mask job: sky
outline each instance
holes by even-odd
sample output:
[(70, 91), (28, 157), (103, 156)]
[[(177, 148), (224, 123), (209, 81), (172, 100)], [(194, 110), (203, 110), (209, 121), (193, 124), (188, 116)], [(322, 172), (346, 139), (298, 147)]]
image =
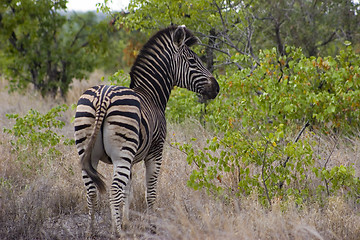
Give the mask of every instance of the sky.
[[(97, 7), (96, 8), (96, 3), (102, 3), (105, 1), (101, 0), (68, 0), (67, 7), (68, 11), (96, 11)], [(128, 4), (129, 0), (112, 0), (112, 3), (109, 5), (111, 9), (115, 11), (119, 11), (125, 8)]]

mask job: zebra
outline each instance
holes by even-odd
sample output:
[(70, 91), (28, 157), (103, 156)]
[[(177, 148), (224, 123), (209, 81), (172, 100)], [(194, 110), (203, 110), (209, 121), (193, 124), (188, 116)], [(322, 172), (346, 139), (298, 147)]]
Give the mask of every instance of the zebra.
[(205, 68), (200, 59), (190, 48), (199, 41), (189, 29), (184, 26), (177, 26), (173, 25), (159, 31), (150, 38), (140, 51), (130, 71), (130, 87), (100, 85), (88, 88), (78, 100), (74, 123), (76, 147), (79, 155), (82, 169), (82, 176), (85, 186), (90, 220), (89, 229), (93, 231), (95, 209), (97, 204), (97, 190), (101, 193), (105, 192), (105, 184), (101, 175), (96, 171), (99, 161), (113, 165), (113, 177), (109, 197), (112, 220), (112, 232), (117, 233), (123, 232), (122, 225), (128, 217), (128, 194), (130, 189), (131, 173), (132, 165), (144, 160), (146, 171), (146, 193), (147, 211), (151, 212), (156, 198), (157, 181), (162, 161), (162, 155), (166, 132), (165, 108), (174, 85), (197, 93), (202, 101), (213, 99), (218, 95), (220, 88), (218, 83), (212, 74)]

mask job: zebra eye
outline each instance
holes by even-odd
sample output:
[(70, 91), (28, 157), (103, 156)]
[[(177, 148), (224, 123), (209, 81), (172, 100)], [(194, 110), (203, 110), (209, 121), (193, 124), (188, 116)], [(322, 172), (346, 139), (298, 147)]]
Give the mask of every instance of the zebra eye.
[(195, 65), (196, 64), (196, 60), (192, 58), (191, 58), (188, 60), (191, 65)]

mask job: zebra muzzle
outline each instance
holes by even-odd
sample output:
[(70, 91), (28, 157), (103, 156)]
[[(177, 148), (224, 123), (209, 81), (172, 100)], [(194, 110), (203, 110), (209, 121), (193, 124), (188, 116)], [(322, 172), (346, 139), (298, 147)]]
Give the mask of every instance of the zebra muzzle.
[(208, 84), (204, 86), (204, 88), (198, 96), (199, 98), (199, 102), (204, 103), (210, 100), (215, 98), (218, 94), (220, 90), (220, 87), (218, 83), (214, 77), (211, 77)]

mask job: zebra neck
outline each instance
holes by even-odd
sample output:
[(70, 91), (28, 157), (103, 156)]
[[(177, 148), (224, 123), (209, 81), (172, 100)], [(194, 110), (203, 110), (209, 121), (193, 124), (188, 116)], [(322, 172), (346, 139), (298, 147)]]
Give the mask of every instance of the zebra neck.
[(131, 88), (140, 95), (140, 97), (150, 105), (154, 105), (163, 111), (165, 111), (166, 106), (169, 98), (172, 87), (171, 81), (168, 76), (162, 76), (158, 74), (154, 74), (154, 76), (140, 77), (142, 74), (135, 72), (131, 72), (131, 83), (130, 88)]
[(144, 96), (147, 96), (143, 100), (150, 104), (160, 108), (164, 111), (173, 86), (174, 72), (174, 68), (175, 62), (174, 57), (176, 50), (171, 38), (171, 34), (167, 31), (156, 35), (147, 42), (141, 50), (132, 67), (130, 73), (131, 80), (130, 87)]

